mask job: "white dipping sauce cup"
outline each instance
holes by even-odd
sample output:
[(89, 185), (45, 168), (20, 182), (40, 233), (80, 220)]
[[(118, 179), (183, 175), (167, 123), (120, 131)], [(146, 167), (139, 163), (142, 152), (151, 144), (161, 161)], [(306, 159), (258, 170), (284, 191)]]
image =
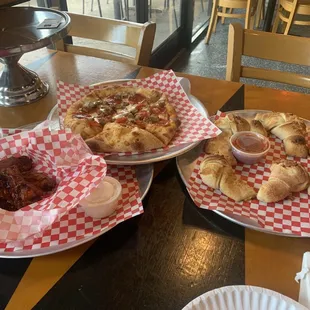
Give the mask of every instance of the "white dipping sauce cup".
[(80, 201), (80, 205), (88, 216), (95, 218), (102, 218), (110, 216), (113, 213), (120, 207), (118, 204), (119, 198), (121, 197), (122, 187), (119, 181), (112, 177), (106, 176), (101, 182), (98, 187), (91, 192), (89, 196)]

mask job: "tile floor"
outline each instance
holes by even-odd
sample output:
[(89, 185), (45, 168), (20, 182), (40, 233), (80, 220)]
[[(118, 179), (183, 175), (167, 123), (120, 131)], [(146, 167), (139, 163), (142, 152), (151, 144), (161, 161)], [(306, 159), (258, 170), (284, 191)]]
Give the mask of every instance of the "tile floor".
[[(232, 22), (239, 22), (243, 24), (245, 23), (241, 20), (231, 19), (226, 19), (224, 26), (219, 22), (217, 25), (216, 33), (213, 33), (208, 46), (202, 41), (194, 48), (190, 54), (185, 55), (173, 65), (173, 70), (185, 72), (190, 74), (210, 77), (218, 79), (225, 79), (226, 69), (227, 46), (228, 36), (228, 25)], [(310, 67), (305, 67), (285, 64), (278, 62), (273, 62), (245, 57), (243, 58), (244, 64), (251, 66), (270, 68), (270, 67), (276, 70), (289, 71), (310, 75)], [(283, 84), (264, 81), (260, 81), (249, 79), (241, 79), (242, 82), (250, 84), (254, 84), (259, 86), (275, 88), (292, 91), (302, 92), (310, 94), (310, 89), (299, 87), (291, 86)], [(291, 34), (308, 37), (310, 38), (310, 27), (306, 26), (292, 26)]]

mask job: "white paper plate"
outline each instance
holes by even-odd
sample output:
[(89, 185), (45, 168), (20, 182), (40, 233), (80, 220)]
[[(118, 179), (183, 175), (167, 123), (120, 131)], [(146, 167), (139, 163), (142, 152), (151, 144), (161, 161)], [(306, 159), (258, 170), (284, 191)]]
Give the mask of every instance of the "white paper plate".
[(183, 308), (183, 310), (308, 310), (304, 306), (289, 298), (283, 295), (268, 289), (252, 286), (227, 286), (206, 293), (196, 298)]
[[(153, 153), (151, 152), (147, 152), (142, 154), (125, 156), (121, 156), (113, 154), (111, 155), (106, 155), (105, 159), (108, 164), (121, 165), (136, 165), (147, 164), (161, 161), (173, 158), (180, 155), (185, 153), (193, 148), (199, 144), (199, 140), (198, 142), (183, 144), (170, 148), (170, 149)], [(193, 105), (204, 117), (208, 118), (208, 112), (202, 103), (195, 97), (191, 95), (188, 95), (189, 100)], [(50, 112), (47, 119), (53, 123), (51, 124), (58, 124), (60, 129), (58, 110), (56, 105)], [(102, 83), (98, 83), (93, 85), (104, 85), (117, 84), (126, 82), (131, 81), (128, 79), (119, 80), (107, 81)], [(191, 86), (185, 84), (188, 88)]]

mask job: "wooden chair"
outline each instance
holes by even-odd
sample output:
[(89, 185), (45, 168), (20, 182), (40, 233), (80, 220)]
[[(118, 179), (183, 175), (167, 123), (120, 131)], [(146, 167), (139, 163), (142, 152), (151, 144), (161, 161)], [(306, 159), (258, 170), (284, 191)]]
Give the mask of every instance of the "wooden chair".
[(259, 26), (262, 19), (263, 21), (265, 14), (265, 0), (258, 0), (256, 15), (255, 26), (257, 29)]
[(310, 26), (310, 20), (298, 20), (298, 15), (306, 15), (310, 16), (310, 0), (279, 0), (277, 11), (273, 27), (272, 32), (277, 32), (279, 23), (281, 21), (287, 24), (284, 31), (284, 35), (288, 34), (292, 24)]
[(241, 61), (242, 55), (263, 59), (282, 62), (299, 65), (310, 66), (310, 41), (308, 38), (289, 36), (284, 36), (280, 34), (275, 34), (266, 32), (249, 30), (244, 30), (241, 24), (231, 24), (229, 27), (228, 48), (227, 61), (226, 80), (230, 81), (239, 82), (240, 77), (257, 79), (277, 82), (310, 88), (310, 76), (289, 72), (260, 68), (242, 66)]
[[(71, 20), (71, 28), (69, 32), (69, 36), (107, 42), (111, 46), (118, 50), (124, 47), (135, 49), (135, 55), (131, 55), (125, 52), (121, 52), (108, 49), (99, 49), (65, 43), (63, 40), (56, 43), (55, 46), (57, 50), (65, 51), (73, 53), (113, 60), (134, 64), (147, 66), (149, 63), (153, 45), (156, 27), (155, 23), (148, 22), (144, 24), (141, 24), (125, 21), (94, 17), (69, 13)], [(102, 45), (105, 46), (104, 42)]]
[[(207, 34), (205, 38), (205, 43), (208, 44), (211, 36), (211, 31), (215, 32), (218, 17), (222, 17), (222, 23), (224, 25), (225, 17), (230, 18), (245, 18), (245, 29), (253, 29), (254, 23), (254, 16), (256, 12), (257, 0), (213, 0), (213, 4), (210, 21)], [(245, 13), (234, 13), (232, 9), (245, 9)], [(226, 9), (230, 9), (227, 12)]]

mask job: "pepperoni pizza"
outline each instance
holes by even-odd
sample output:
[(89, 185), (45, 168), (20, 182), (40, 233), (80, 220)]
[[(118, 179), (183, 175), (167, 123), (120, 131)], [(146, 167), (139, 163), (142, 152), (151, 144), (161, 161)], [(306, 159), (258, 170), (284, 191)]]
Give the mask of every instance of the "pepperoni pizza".
[(80, 100), (74, 103), (68, 110), (64, 121), (65, 127), (69, 127), (73, 132), (81, 135), (92, 150), (98, 152), (141, 152), (163, 147), (167, 146), (176, 133), (180, 123), (174, 108), (169, 102), (167, 97), (162, 91), (142, 88), (114, 86), (99, 90), (95, 90), (90, 93)]

